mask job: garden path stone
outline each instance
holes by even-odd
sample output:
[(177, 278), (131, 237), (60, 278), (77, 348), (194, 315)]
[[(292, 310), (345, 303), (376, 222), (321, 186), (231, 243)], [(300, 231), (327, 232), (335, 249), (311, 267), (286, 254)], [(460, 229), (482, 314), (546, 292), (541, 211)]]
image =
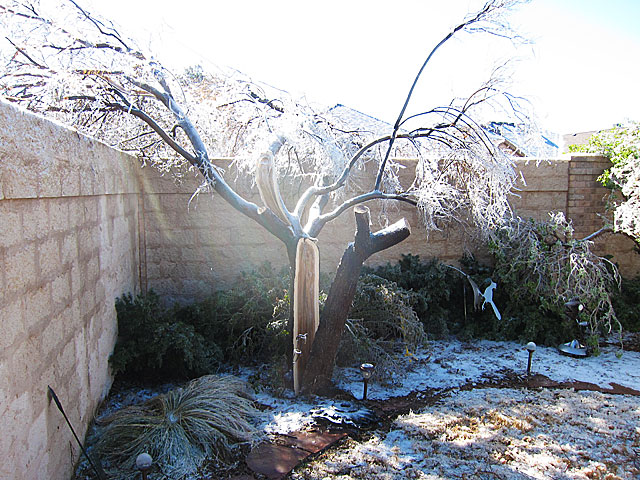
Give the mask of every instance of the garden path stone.
[(301, 461), (312, 455), (321, 451), (347, 436), (346, 432), (334, 433), (314, 431), (299, 431), (284, 435), (279, 435), (270, 442), (260, 444), (251, 451), (247, 457), (246, 462), (251, 470), (273, 480), (281, 479), (294, 469)]

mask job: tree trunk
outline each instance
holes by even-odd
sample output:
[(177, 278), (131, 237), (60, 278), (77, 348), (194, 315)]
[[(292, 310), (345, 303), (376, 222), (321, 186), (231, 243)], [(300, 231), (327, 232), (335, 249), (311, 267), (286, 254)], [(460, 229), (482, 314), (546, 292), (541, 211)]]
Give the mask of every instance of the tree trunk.
[(373, 254), (397, 244), (407, 238), (410, 233), (409, 225), (404, 219), (376, 233), (371, 233), (369, 224), (370, 220), (369, 208), (359, 206), (354, 209), (356, 221), (356, 232), (354, 242), (350, 243), (345, 252), (339, 265), (322, 313), (306, 369), (303, 375), (303, 393), (312, 394), (319, 394), (331, 387), (331, 381), (335, 360), (346, 320), (354, 297), (362, 265)]
[(297, 249), (293, 298), (294, 323), (293, 328), (293, 377), (295, 394), (300, 393), (304, 373), (319, 322), (319, 270), (318, 249), (312, 239), (304, 238), (299, 240)]

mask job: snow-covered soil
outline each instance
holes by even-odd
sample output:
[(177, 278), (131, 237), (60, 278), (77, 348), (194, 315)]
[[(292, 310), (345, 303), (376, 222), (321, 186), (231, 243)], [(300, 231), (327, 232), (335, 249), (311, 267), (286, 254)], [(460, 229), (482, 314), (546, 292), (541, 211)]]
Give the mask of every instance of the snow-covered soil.
[[(528, 353), (522, 346), (511, 342), (474, 342), (444, 341), (431, 343), (429, 350), (407, 360), (406, 376), (396, 378), (393, 386), (370, 385), (368, 398), (381, 400), (421, 391), (439, 394), (436, 403), (401, 416), (356, 440), (350, 439), (297, 468), (290, 476), (294, 479), (454, 479), (640, 479), (640, 397), (569, 389), (496, 388), (481, 384), (488, 378), (526, 373)], [(617, 357), (615, 347), (605, 348), (601, 356), (578, 359), (562, 356), (553, 348), (538, 347), (533, 357), (532, 373), (542, 374), (558, 382), (574, 381), (589, 382), (609, 389), (612, 383), (640, 391), (640, 352), (629, 352)], [(266, 431), (283, 433), (304, 428), (311, 424), (309, 412), (314, 405), (303, 402), (270, 398), (262, 393), (259, 399), (273, 408), (265, 425)], [(356, 368), (337, 372), (338, 384), (357, 398), (362, 397), (362, 381)]]
[[(297, 480), (336, 479), (342, 480), (441, 479), (517, 479), (591, 479), (614, 480), (640, 479), (640, 396), (551, 388), (529, 388), (526, 379), (528, 353), (523, 346), (512, 342), (468, 341), (432, 341), (426, 350), (402, 358), (405, 373), (393, 379), (392, 384), (381, 385), (373, 378), (368, 390), (369, 403), (361, 402), (363, 383), (357, 367), (337, 370), (334, 381), (347, 393), (339, 400), (318, 398), (304, 399), (291, 395), (275, 396), (266, 389), (257, 392), (257, 399), (265, 413), (260, 429), (274, 439), (291, 432), (317, 428), (312, 417), (315, 408), (361, 411), (365, 405), (380, 408), (408, 395), (410, 400), (402, 415), (395, 414), (361, 434), (357, 434), (319, 454), (295, 468), (288, 478)], [(599, 356), (577, 359), (560, 355), (555, 348), (538, 347), (533, 355), (532, 374), (541, 374), (556, 382), (586, 381), (608, 390), (616, 384), (640, 392), (640, 352), (625, 351), (620, 357), (617, 347), (607, 346)], [(159, 392), (137, 389), (112, 396), (104, 412), (142, 401)], [(239, 374), (246, 379), (259, 377), (256, 370), (244, 370)]]
[(457, 392), (426, 409), (396, 418), (389, 431), (375, 431), (364, 441), (349, 440), (312, 462), (297, 468), (291, 479), (365, 479), (369, 480), (410, 479), (609, 479), (640, 479), (640, 407), (638, 397), (566, 390), (544, 390), (538, 391), (490, 388)]
[[(391, 387), (381, 387), (371, 386), (367, 396), (371, 399), (382, 399), (406, 395), (414, 391), (421, 391), (427, 389), (444, 389), (480, 381), (484, 378), (499, 376), (502, 371), (508, 370), (526, 374), (528, 353), (522, 345), (512, 342), (500, 342), (484, 341), (462, 342), (454, 340), (430, 342), (428, 349), (411, 358), (406, 359), (407, 371), (405, 376), (395, 379), (397, 384)], [(598, 357), (574, 358), (560, 355), (555, 347), (538, 347), (533, 355), (531, 372), (544, 375), (555, 381), (571, 380), (589, 382), (608, 389), (610, 383), (616, 383), (640, 391), (640, 352), (626, 352), (619, 356), (619, 349), (614, 347), (604, 347), (602, 352)], [(339, 373), (339, 386), (357, 397), (361, 397), (363, 388), (360, 373), (355, 367)]]

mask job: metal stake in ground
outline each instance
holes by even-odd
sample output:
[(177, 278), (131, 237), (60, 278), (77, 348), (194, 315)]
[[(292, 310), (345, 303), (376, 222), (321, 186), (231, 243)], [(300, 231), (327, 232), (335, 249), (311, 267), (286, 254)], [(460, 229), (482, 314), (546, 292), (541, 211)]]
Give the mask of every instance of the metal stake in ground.
[(525, 348), (528, 352), (528, 353), (527, 377), (531, 374), (532, 359), (533, 354), (537, 348), (535, 343), (533, 342), (528, 342)]
[(94, 462), (85, 449), (76, 433), (67, 416), (64, 410), (60, 401), (52, 388), (48, 385), (48, 392), (49, 398), (53, 400), (65, 420), (81, 450), (87, 459), (89, 463), (97, 475), (100, 480), (107, 480), (107, 476), (99, 462), (99, 461)]

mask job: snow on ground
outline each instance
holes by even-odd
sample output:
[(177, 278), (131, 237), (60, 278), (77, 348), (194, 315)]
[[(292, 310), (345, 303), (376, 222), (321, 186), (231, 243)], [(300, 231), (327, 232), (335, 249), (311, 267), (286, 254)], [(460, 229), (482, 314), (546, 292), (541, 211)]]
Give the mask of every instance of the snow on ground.
[[(357, 440), (350, 438), (295, 469), (290, 479), (386, 480), (405, 479), (435, 480), (456, 479), (504, 479), (619, 480), (640, 479), (640, 397), (563, 389), (497, 388), (479, 384), (485, 379), (505, 377), (508, 372), (526, 373), (528, 354), (522, 345), (511, 342), (470, 341), (431, 341), (429, 348), (412, 357), (404, 357), (407, 372), (391, 386), (372, 382), (369, 387), (368, 399), (384, 399), (406, 395), (418, 391), (440, 394), (437, 403), (397, 418), (389, 425), (367, 432)], [(538, 347), (533, 357), (532, 373), (539, 373), (559, 382), (574, 380), (593, 383), (605, 388), (614, 383), (640, 391), (640, 352), (626, 352), (617, 357), (615, 347), (604, 347), (601, 356), (577, 359), (560, 355), (555, 348)], [(277, 397), (265, 389), (255, 395), (265, 411), (264, 419), (258, 427), (270, 436), (307, 429), (313, 425), (312, 410), (319, 406), (353, 411), (362, 407), (362, 380), (358, 368), (337, 369), (335, 379), (339, 386), (356, 397), (352, 402), (317, 398), (309, 399), (296, 398), (291, 393)], [(110, 408), (117, 408), (144, 400), (158, 391), (136, 390), (111, 397)], [(247, 380), (257, 372), (244, 369), (239, 375)], [(475, 384), (479, 388), (464, 389), (456, 388)]]
[[(439, 391), (479, 382), (487, 378), (498, 377), (506, 370), (526, 374), (528, 353), (522, 345), (512, 342), (477, 341), (469, 342), (452, 340), (430, 342), (428, 350), (421, 351), (413, 357), (405, 357), (407, 375), (394, 379), (395, 386), (377, 384), (374, 376), (369, 386), (367, 398), (374, 400), (381, 400), (408, 395), (413, 392), (429, 389)], [(620, 356), (616, 355), (618, 348), (605, 346), (601, 355), (584, 358), (573, 358), (562, 355), (554, 348), (539, 346), (533, 354), (532, 373), (540, 373), (558, 382), (574, 380), (593, 383), (609, 389), (611, 382), (640, 391), (640, 352), (625, 352)], [(262, 426), (267, 433), (286, 433), (304, 428), (312, 423), (309, 412), (317, 405), (293, 398), (275, 398), (265, 392), (257, 394), (257, 401), (269, 407), (270, 413)], [(335, 379), (338, 386), (358, 399), (362, 398), (363, 384), (359, 369), (355, 368), (337, 369)], [(330, 401), (322, 401), (323, 405), (330, 406), (334, 404)]]
[[(394, 379), (395, 386), (388, 387), (371, 383), (369, 389), (368, 398), (377, 400), (406, 395), (414, 391), (421, 391), (427, 389), (444, 389), (480, 381), (484, 378), (499, 376), (501, 370), (510, 370), (520, 373), (526, 373), (528, 353), (523, 346), (513, 342), (501, 342), (485, 341), (463, 342), (451, 340), (430, 342), (428, 350), (420, 352), (412, 359), (407, 357), (407, 372), (405, 377)], [(602, 355), (583, 358), (573, 358), (560, 355), (556, 348), (539, 346), (533, 355), (532, 373), (540, 373), (556, 381), (576, 380), (593, 383), (608, 389), (612, 382), (640, 391), (640, 352), (624, 352), (620, 358), (616, 355), (618, 349), (614, 347), (604, 347)], [(357, 367), (338, 371), (338, 386), (346, 391), (350, 392), (357, 398), (361, 398), (363, 388), (361, 376)]]
[(640, 478), (640, 408), (638, 397), (566, 390), (525, 390), (488, 388), (456, 392), (422, 411), (402, 416), (396, 419), (390, 431), (375, 431), (364, 441), (349, 440), (316, 460), (297, 468), (292, 475), (291, 479), (365, 479), (369, 480), (414, 479), (511, 479), (518, 480), (541, 479), (590, 479), (623, 480)]
[[(550, 389), (480, 388), (462, 391), (456, 387), (503, 375), (505, 370), (526, 374), (528, 353), (522, 346), (512, 342), (480, 341), (469, 343), (452, 340), (432, 342), (428, 350), (407, 361), (406, 377), (396, 379), (393, 387), (371, 383), (368, 398), (384, 399), (426, 389), (445, 392), (436, 404), (395, 419), (390, 428), (374, 430), (358, 441), (350, 439), (298, 468), (291, 475), (292, 479), (386, 480), (412, 478), (425, 480), (464, 479), (581, 479), (626, 480), (640, 477), (640, 397), (585, 391)], [(619, 358), (614, 347), (605, 347), (601, 356), (577, 359), (560, 355), (555, 348), (539, 347), (534, 354), (532, 372), (543, 374), (556, 381), (584, 381), (608, 388), (612, 382), (640, 391), (640, 352), (626, 352)], [(291, 399), (271, 399), (262, 393), (258, 401), (269, 402), (273, 409), (264, 426), (266, 431), (284, 433), (309, 426), (310, 404)], [(358, 398), (362, 397), (362, 381), (357, 368), (337, 370), (336, 377), (340, 386)]]

